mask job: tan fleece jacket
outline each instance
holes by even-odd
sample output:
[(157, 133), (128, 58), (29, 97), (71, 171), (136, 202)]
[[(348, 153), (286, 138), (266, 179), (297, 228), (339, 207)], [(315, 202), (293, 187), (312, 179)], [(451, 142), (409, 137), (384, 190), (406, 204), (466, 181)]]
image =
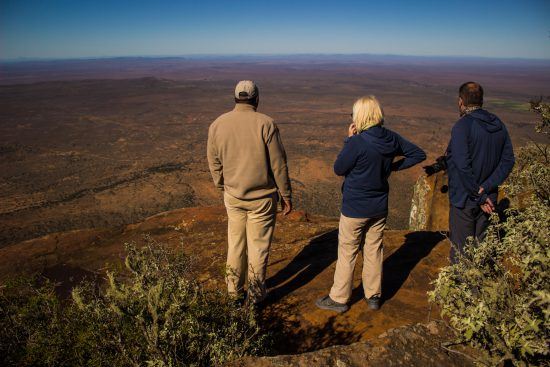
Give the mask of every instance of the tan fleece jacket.
[(255, 199), (268, 196), (278, 190), (283, 197), (291, 199), (291, 186), (288, 174), (287, 159), (277, 126), (269, 116), (257, 112), (253, 106), (246, 104), (236, 104), (235, 109), (220, 116), (210, 125), (208, 134), (207, 153), (210, 171), (217, 188), (224, 190), (230, 195), (239, 199)]

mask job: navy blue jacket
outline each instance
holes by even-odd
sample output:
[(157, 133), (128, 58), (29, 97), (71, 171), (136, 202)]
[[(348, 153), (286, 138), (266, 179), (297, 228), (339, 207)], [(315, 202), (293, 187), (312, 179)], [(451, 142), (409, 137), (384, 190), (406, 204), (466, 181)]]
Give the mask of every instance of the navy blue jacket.
[[(511, 171), (515, 161), (512, 144), (507, 129), (498, 117), (482, 109), (479, 109), (465, 115), (457, 121), (452, 129), (450, 142), (446, 154), (447, 168), (449, 180), (449, 198), (452, 205), (458, 208), (471, 207), (482, 204), (487, 196), (496, 204), (499, 185), (504, 181)], [(484, 188), (484, 194), (478, 195), (480, 186)]]
[[(388, 181), (391, 171), (406, 169), (426, 159), (425, 152), (396, 133), (381, 126), (376, 126), (344, 140), (345, 144), (334, 164), (334, 170), (336, 174), (345, 178), (342, 188), (343, 193), (342, 214), (352, 218), (369, 218), (386, 216), (388, 212), (388, 198), (389, 188)], [(406, 158), (393, 162), (396, 156), (403, 156)]]

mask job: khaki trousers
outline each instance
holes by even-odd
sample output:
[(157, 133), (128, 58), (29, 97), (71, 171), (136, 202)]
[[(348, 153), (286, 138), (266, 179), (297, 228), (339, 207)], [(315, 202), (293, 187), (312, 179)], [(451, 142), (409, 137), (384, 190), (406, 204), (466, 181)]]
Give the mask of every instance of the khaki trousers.
[(341, 215), (339, 224), (338, 247), (338, 256), (334, 278), (334, 282), (329, 295), (332, 300), (341, 303), (347, 303), (351, 296), (353, 284), (353, 274), (358, 253), (363, 244), (363, 258), (362, 281), (365, 297), (369, 298), (376, 295), (381, 296), (382, 267), (383, 263), (383, 232), (386, 222), (386, 218), (351, 218)]
[(240, 200), (224, 192), (224, 200), (228, 217), (228, 247), (226, 280), (229, 294), (233, 296), (238, 296), (243, 293), (246, 279), (248, 277), (248, 294), (252, 302), (256, 303), (262, 301), (266, 295), (265, 279), (269, 253), (275, 225), (277, 205), (276, 194), (263, 198), (252, 200)]

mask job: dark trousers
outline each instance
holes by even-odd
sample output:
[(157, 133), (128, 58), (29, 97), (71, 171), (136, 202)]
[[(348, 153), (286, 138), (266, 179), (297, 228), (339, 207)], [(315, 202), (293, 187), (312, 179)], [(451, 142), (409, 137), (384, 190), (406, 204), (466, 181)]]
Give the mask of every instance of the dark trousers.
[(483, 239), (486, 230), (489, 224), (489, 216), (481, 210), (480, 206), (472, 207), (467, 207), (460, 209), (450, 205), (449, 218), (450, 241), (452, 242), (450, 257), (451, 264), (456, 264), (458, 261), (458, 255), (464, 253), (464, 249), (467, 244), (467, 238), (472, 237), (480, 241)]

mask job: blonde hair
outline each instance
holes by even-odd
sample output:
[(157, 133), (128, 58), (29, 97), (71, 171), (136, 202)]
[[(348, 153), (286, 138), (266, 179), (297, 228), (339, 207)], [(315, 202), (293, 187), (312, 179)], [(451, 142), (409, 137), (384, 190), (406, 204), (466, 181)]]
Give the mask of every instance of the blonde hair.
[(364, 131), (374, 126), (378, 125), (382, 125), (384, 120), (384, 116), (383, 111), (378, 101), (374, 95), (370, 95), (359, 98), (354, 104), (353, 107), (353, 118), (352, 118), (358, 132)]

